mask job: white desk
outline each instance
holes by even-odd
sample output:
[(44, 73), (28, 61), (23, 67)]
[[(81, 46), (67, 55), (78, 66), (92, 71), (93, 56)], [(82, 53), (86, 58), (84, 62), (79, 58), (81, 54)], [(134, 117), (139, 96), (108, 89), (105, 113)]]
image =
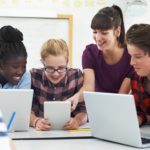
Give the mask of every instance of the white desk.
[(0, 137), (0, 149), (3, 150), (10, 150), (10, 141), (8, 137)]
[(9, 133), (10, 138), (14, 139), (15, 140), (36, 140), (34, 139), (38, 140), (41, 139), (39, 140), (46, 139), (66, 139), (70, 138), (74, 139), (79, 138), (88, 138), (92, 137), (90, 129), (81, 129), (73, 131), (71, 129), (70, 131), (58, 130), (42, 131), (36, 131), (35, 129), (31, 128), (30, 128), (28, 132), (15, 132)]
[[(15, 140), (17, 150), (61, 150), (59, 149), (64, 150), (138, 150), (140, 149), (136, 148), (124, 145), (114, 143), (96, 139), (94, 138), (90, 138), (91, 133), (89, 132), (82, 132), (78, 133), (74, 132), (66, 132), (62, 131), (58, 132), (50, 131), (42, 132), (44, 131), (36, 131), (32, 129), (31, 128), (30, 132), (23, 133), (23, 134), (19, 132), (17, 133), (11, 134), (11, 136), (18, 137), (20, 136), (22, 138), (26, 136), (27, 139), (25, 140)], [(76, 137), (78, 134), (85, 135), (85, 138), (79, 138), (78, 136), (78, 139), (73, 138), (69, 138), (70, 135)], [(150, 126), (148, 126), (148, 127), (143, 130), (142, 128), (142, 130), (144, 134), (150, 133)], [(28, 139), (28, 137), (33, 137), (33, 140), (32, 138)], [(150, 148), (146, 148), (146, 150), (150, 150)], [(63, 138), (56, 138), (60, 136)], [(44, 135), (46, 138), (47, 139), (44, 139)], [(47, 136), (48, 137), (50, 138), (48, 140)], [(37, 138), (34, 137), (37, 136)]]
[[(60, 139), (62, 140), (25, 140), (21, 141), (19, 140), (15, 141), (16, 143), (17, 150), (140, 150), (137, 148), (131, 147), (123, 145), (113, 143), (100, 140), (96, 139), (72, 139), (64, 140)], [(145, 149), (148, 150), (150, 150), (150, 148)]]

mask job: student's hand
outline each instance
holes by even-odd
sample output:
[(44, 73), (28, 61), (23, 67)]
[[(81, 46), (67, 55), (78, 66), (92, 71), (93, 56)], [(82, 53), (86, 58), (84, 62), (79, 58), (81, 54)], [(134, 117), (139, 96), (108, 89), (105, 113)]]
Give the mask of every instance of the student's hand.
[(147, 123), (150, 124), (150, 115), (145, 116), (147, 117)]
[(138, 117), (139, 126), (141, 126), (143, 122), (142, 118), (139, 116)]
[(68, 99), (66, 100), (69, 101), (71, 102), (71, 112), (75, 110), (77, 105), (79, 101), (79, 96), (80, 95), (76, 94), (74, 95)]
[(70, 121), (65, 124), (64, 129), (65, 130), (71, 130), (78, 129), (79, 128), (79, 124), (77, 120), (75, 118), (71, 118)]
[(49, 121), (43, 118), (39, 118), (37, 121), (35, 126), (36, 130), (46, 131), (51, 129), (51, 126), (49, 122), (47, 122)]

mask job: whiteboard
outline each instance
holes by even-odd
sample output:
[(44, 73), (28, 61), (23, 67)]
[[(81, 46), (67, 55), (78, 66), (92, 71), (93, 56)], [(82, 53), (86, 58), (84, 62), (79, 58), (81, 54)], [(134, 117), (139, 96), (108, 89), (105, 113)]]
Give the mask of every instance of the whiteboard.
[(10, 25), (14, 27), (19, 29), (23, 34), (24, 38), (23, 43), (24, 43), (27, 50), (28, 55), (27, 64), (27, 70), (29, 70), (36, 67), (37, 68), (42, 67), (42, 64), (40, 60), (40, 55), (41, 47), (44, 42), (50, 38), (54, 38), (63, 39), (69, 44), (69, 33), (68, 35), (69, 29), (69, 24), (67, 19), (65, 18), (47, 18), (29, 17), (5, 17), (1, 16), (0, 19), (0, 28), (5, 25)]

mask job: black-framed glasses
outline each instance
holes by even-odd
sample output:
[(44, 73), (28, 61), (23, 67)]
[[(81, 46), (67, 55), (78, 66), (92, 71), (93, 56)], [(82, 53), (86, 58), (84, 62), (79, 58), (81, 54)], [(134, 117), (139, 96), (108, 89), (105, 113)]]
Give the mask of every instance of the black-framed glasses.
[(49, 73), (54, 73), (56, 71), (59, 73), (63, 73), (67, 71), (67, 67), (60, 67), (56, 69), (57, 68), (49, 67), (44, 67), (45, 71)]

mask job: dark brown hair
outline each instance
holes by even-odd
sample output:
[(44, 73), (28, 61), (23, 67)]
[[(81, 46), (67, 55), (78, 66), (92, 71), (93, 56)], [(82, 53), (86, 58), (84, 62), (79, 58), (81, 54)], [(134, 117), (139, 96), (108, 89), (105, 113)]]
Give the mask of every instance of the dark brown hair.
[(118, 36), (118, 41), (122, 48), (125, 44), (125, 30), (124, 25), (123, 16), (121, 8), (115, 5), (111, 6), (113, 7), (107, 7), (103, 8), (100, 10), (98, 12), (93, 18), (91, 24), (91, 28), (95, 30), (96, 29), (104, 30), (115, 29), (120, 26), (121, 28), (121, 33), (119, 37)]
[(131, 26), (128, 30), (126, 34), (126, 40), (127, 44), (131, 44), (134, 45), (150, 55), (150, 40), (149, 42), (150, 38), (150, 25), (148, 24), (135, 24)]

